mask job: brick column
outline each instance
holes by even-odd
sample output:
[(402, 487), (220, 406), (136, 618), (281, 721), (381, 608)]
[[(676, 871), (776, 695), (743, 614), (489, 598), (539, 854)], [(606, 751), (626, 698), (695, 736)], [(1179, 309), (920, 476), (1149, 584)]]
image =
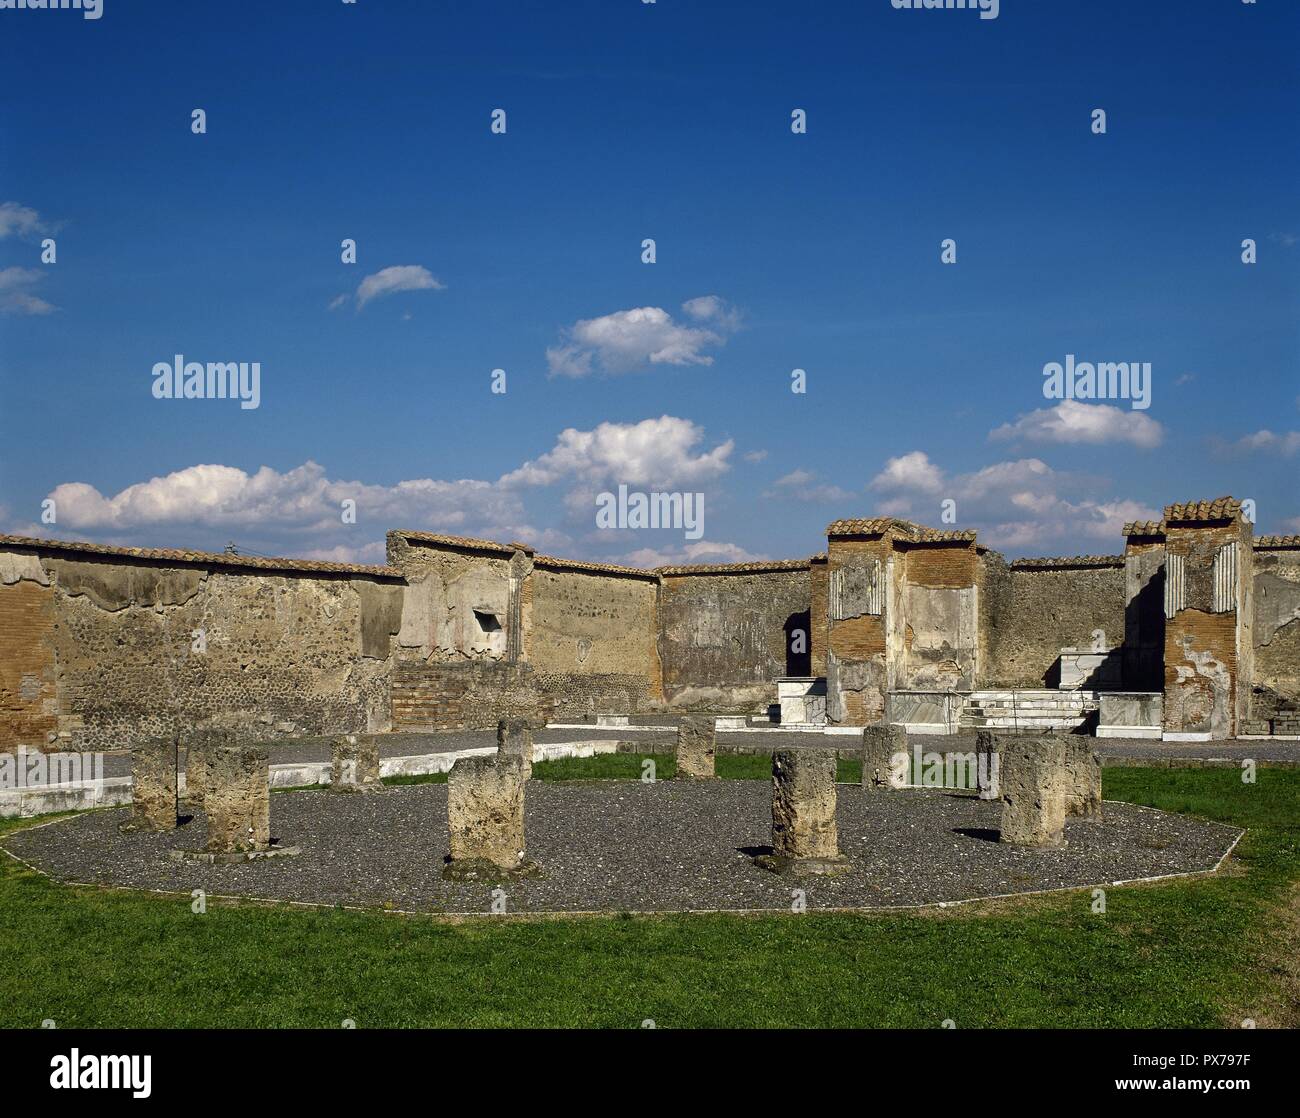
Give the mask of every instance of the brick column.
[(1242, 518), (1240, 501), (1229, 498), (1169, 506), (1165, 509), (1164, 662), (1164, 737), (1170, 740), (1216, 740), (1234, 737), (1247, 717), (1253, 668), (1253, 554), (1251, 525)]

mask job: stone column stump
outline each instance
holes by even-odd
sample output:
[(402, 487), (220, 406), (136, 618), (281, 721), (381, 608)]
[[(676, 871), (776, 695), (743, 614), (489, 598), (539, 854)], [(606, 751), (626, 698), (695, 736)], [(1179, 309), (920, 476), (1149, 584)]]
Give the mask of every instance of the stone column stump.
[(208, 781), (209, 758), (214, 750), (231, 743), (231, 736), (228, 731), (206, 728), (199, 728), (180, 736), (185, 748), (185, 790), (183, 801), (191, 811), (201, 810), (204, 806), (205, 791)]
[(533, 721), (521, 718), (501, 719), (497, 724), (497, 746), (499, 755), (517, 757), (522, 761), (525, 780), (531, 779), (534, 749), (533, 734)]
[(525, 857), (524, 820), (525, 794), (528, 778), (521, 756), (498, 754), (492, 756), (463, 758), (455, 762), (448, 777), (448, 823), (450, 850), (443, 872), (445, 878), (461, 881), (496, 881), (537, 875), (541, 869)]
[(1102, 767), (1089, 738), (1076, 735), (1064, 737), (1064, 761), (1062, 775), (1065, 785), (1066, 807), (1067, 816), (1098, 822), (1102, 821)]
[(380, 763), (378, 743), (374, 735), (359, 735), (353, 734), (336, 737), (332, 743), (332, 765), (330, 790), (345, 793), (372, 793), (385, 791), (380, 776)]
[(999, 774), (1002, 809), (1000, 838), (1001, 842), (1034, 847), (1059, 847), (1065, 844), (1063, 831), (1067, 806), (1067, 789), (1065, 779), (1065, 745), (1062, 738), (1050, 736), (1039, 738), (1024, 738), (1004, 741)]
[(877, 723), (863, 728), (862, 735), (863, 750), (861, 783), (864, 791), (878, 790), (895, 787), (893, 759), (898, 753), (907, 754), (907, 736), (904, 727), (887, 723)]
[(850, 869), (850, 862), (839, 850), (836, 817), (837, 796), (835, 783), (837, 756), (835, 749), (799, 748), (774, 752), (772, 771), (772, 853), (757, 856), (755, 863), (777, 873), (796, 875), (832, 875)]
[(206, 784), (204, 790), (204, 804), (208, 825), (206, 845), (202, 851), (173, 850), (172, 858), (212, 863), (234, 863), (300, 853), (297, 848), (280, 846), (272, 840), (270, 825), (269, 755), (266, 750), (227, 742), (206, 752)]
[(978, 730), (976, 738), (976, 789), (980, 799), (996, 801), (1000, 799), (1000, 786), (999, 777), (1001, 744), (996, 734), (988, 730)]
[(677, 727), (676, 750), (676, 778), (681, 779), (712, 779), (716, 777), (715, 767), (716, 731), (714, 718), (708, 716), (690, 715), (681, 717)]
[(132, 789), (132, 804), (130, 817), (118, 826), (122, 833), (154, 833), (175, 830), (178, 824), (177, 745), (175, 737), (169, 736), (136, 744), (131, 747)]

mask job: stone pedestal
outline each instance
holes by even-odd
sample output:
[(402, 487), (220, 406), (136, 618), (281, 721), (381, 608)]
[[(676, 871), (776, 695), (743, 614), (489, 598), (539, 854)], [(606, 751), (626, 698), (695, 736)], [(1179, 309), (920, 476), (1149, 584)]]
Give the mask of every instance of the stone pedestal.
[(208, 785), (209, 759), (216, 749), (232, 744), (232, 735), (227, 731), (209, 728), (200, 728), (181, 735), (181, 742), (185, 749), (185, 789), (183, 800), (190, 810), (202, 810), (205, 802), (205, 791)]
[(871, 790), (902, 786), (907, 783), (906, 777), (896, 782), (894, 774), (894, 758), (900, 753), (907, 757), (907, 735), (903, 727), (881, 722), (863, 728), (862, 735), (863, 750), (861, 783), (864, 790)]
[(177, 767), (177, 746), (175, 738), (171, 736), (134, 745), (131, 750), (132, 772), (132, 801), (131, 816), (118, 827), (123, 833), (142, 832), (163, 832), (176, 829), (178, 820)]
[(1070, 734), (1062, 740), (1063, 764), (1061, 775), (1067, 816), (1076, 817), (1091, 821), (1100, 821), (1102, 817), (1102, 771), (1100, 761), (1093, 749), (1089, 738)]
[(519, 758), (523, 765), (525, 780), (531, 779), (534, 749), (532, 722), (525, 719), (505, 719), (497, 722), (497, 743), (498, 753), (503, 756), (511, 756)]
[(999, 775), (1002, 805), (1001, 842), (1036, 847), (1058, 847), (1064, 845), (1063, 829), (1067, 811), (1067, 783), (1064, 777), (1066, 763), (1064, 739), (1055, 737), (1003, 739)]
[(827, 875), (842, 872), (850, 865), (839, 849), (836, 816), (836, 776), (837, 758), (835, 749), (800, 749), (774, 752), (772, 774), (772, 853), (755, 858), (756, 863), (775, 872), (797, 875)]
[(380, 777), (380, 761), (378, 743), (375, 736), (368, 735), (347, 735), (335, 738), (332, 744), (332, 766), (330, 790), (347, 793), (367, 793), (380, 792), (384, 790)]
[(450, 854), (442, 876), (455, 880), (497, 880), (535, 875), (540, 869), (525, 858), (524, 820), (525, 792), (528, 779), (521, 757), (499, 754), (493, 756), (464, 758), (454, 764), (448, 778), (448, 822)]
[(207, 758), (207, 785), (204, 791), (204, 804), (208, 822), (208, 839), (204, 852), (219, 855), (236, 855), (269, 850), (271, 846), (270, 813), (269, 758), (266, 750), (225, 743), (211, 751)]
[(976, 787), (979, 798), (983, 800), (1000, 800), (999, 770), (1000, 766), (1000, 743), (993, 731), (979, 730), (976, 736)]
[(715, 777), (715, 729), (714, 718), (707, 716), (683, 716), (678, 724), (676, 748), (676, 778), (681, 779), (710, 779)]

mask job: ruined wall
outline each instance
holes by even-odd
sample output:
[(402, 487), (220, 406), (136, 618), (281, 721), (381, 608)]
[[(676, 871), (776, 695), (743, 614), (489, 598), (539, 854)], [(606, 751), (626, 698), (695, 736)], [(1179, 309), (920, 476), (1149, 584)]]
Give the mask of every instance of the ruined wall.
[(827, 718), (831, 723), (854, 726), (871, 724), (883, 717), (888, 686), (887, 616), (898, 616), (897, 607), (887, 604), (899, 585), (890, 568), (892, 542), (886, 537), (878, 536), (864, 539), (840, 538), (828, 540)]
[(1293, 546), (1256, 550), (1254, 558), (1254, 686), (1251, 705), (1251, 718), (1258, 720), (1272, 719), (1279, 711), (1300, 709), (1300, 542)]
[(792, 569), (747, 569), (703, 573), (664, 574), (660, 599), (660, 654), (663, 665), (663, 696), (669, 707), (743, 713), (763, 711), (776, 700), (776, 679), (786, 676), (812, 675), (812, 592), (808, 566), (799, 564)]
[(963, 543), (908, 547), (893, 557), (901, 575), (902, 635), (901, 657), (894, 686), (906, 690), (971, 690), (975, 686), (979, 648), (979, 621), (977, 579), (978, 558), (973, 544)]
[(389, 721), (388, 682), (390, 644), (400, 624), (400, 587), (389, 580), (338, 573), (246, 569), (213, 563), (160, 561), (119, 555), (33, 549), (5, 552), (0, 583), (0, 748), (111, 749), (171, 730), (205, 723), (227, 728), (249, 738), (386, 729)]
[(1107, 650), (1121, 647), (1125, 630), (1125, 572), (1122, 560), (1115, 558), (1100, 566), (1081, 566), (1070, 560), (1018, 561), (1005, 570), (992, 560), (984, 561), (985, 585), (995, 592), (998, 606), (985, 615), (990, 628), (984, 644), (990, 656), (981, 673), (980, 688), (1019, 687), (1034, 688), (1057, 687), (1056, 666), (1063, 648), (1093, 649), (1095, 632), (1101, 630)]
[(541, 693), (550, 697), (555, 710), (567, 719), (602, 713), (635, 713), (646, 709), (661, 697), (659, 654), (656, 643), (658, 579), (649, 574), (618, 573), (612, 568), (570, 566), (539, 559), (525, 582), (522, 610), (524, 655)]

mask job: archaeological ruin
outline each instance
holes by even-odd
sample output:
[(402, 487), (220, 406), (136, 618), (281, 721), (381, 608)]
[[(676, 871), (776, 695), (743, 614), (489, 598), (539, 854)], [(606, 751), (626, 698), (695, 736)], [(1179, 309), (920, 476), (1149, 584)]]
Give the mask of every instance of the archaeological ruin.
[(1255, 536), (1237, 500), (1224, 498), (1167, 506), (1163, 521), (1126, 525), (1123, 554), (1005, 560), (969, 531), (939, 530), (888, 517), (836, 520), (828, 528), (825, 550), (804, 559), (648, 569), (552, 558), (527, 546), (414, 531), (389, 532), (387, 565), (368, 566), (0, 536), (0, 749), (109, 750), (202, 726), (257, 740), (409, 730), (490, 729), (505, 717), (577, 722), (601, 715), (701, 712), (771, 717), (772, 722), (853, 727), (884, 721), (924, 735), (963, 728), (1083, 730), (1100, 736), (1203, 740), (1300, 731), (1300, 537)]

